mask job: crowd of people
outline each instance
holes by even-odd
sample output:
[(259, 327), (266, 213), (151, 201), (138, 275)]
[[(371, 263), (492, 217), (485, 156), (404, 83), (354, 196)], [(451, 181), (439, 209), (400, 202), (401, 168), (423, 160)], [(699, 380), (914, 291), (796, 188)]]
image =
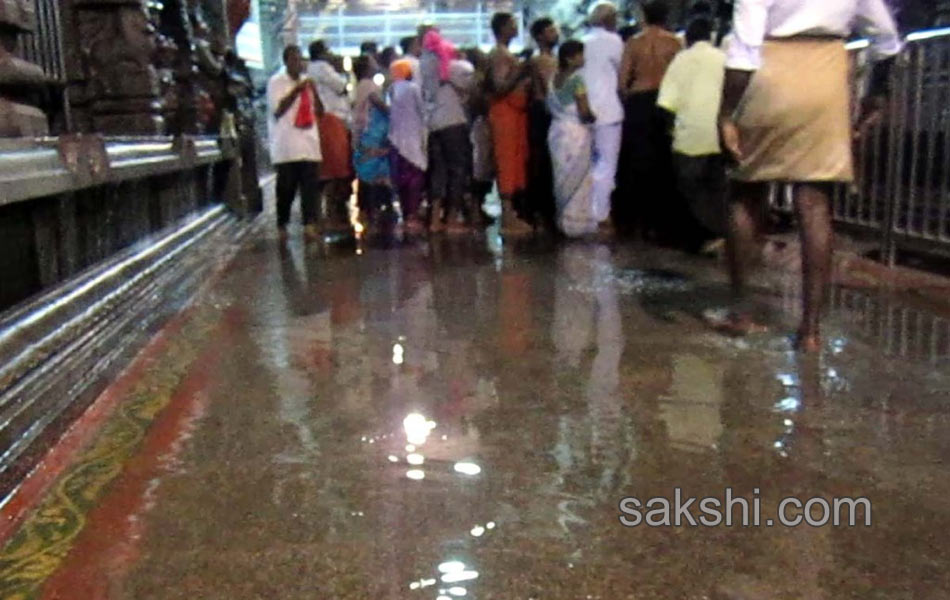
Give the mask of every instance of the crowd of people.
[[(284, 69), (272, 78), (268, 91), (274, 163), (278, 172), (278, 226), (284, 232), (289, 208), (299, 188), (306, 235), (317, 236), (321, 229), (350, 227), (346, 206), (356, 179), (362, 226), (369, 228), (396, 226), (414, 234), (429, 231), (465, 232), (492, 220), (481, 207), (495, 185), (502, 204), (502, 232), (509, 235), (547, 229), (573, 238), (620, 229), (663, 241), (686, 241), (674, 234), (690, 232), (691, 241), (719, 237), (724, 233), (722, 211), (690, 212), (687, 204), (700, 205), (710, 197), (705, 180), (725, 181), (711, 172), (722, 162), (682, 160), (690, 181), (674, 185), (671, 147), (689, 155), (698, 145), (693, 127), (715, 130), (716, 108), (725, 69), (724, 55), (710, 44), (715, 22), (709, 2), (698, 0), (691, 9), (685, 44), (703, 46), (707, 60), (687, 69), (707, 76), (701, 99), (690, 90), (670, 91), (658, 105), (657, 96), (666, 71), (685, 43), (665, 28), (669, 11), (663, 0), (646, 4), (643, 30), (623, 41), (617, 31), (621, 24), (616, 6), (604, 1), (591, 8), (585, 36), (561, 42), (558, 26), (549, 18), (537, 18), (529, 27), (535, 50), (516, 55), (508, 48), (519, 32), (511, 13), (495, 13), (490, 23), (497, 44), (486, 55), (476, 48), (457, 48), (432, 24), (421, 25), (416, 36), (401, 39), (399, 51), (366, 41), (350, 66), (318, 39), (309, 45), (309, 62), (295, 45), (284, 49)], [(669, 112), (686, 114), (675, 131), (687, 141), (672, 145)], [(706, 108), (701, 125), (694, 106)], [(678, 77), (681, 88), (691, 72)], [(314, 113), (313, 118), (301, 117), (301, 111)], [(717, 148), (701, 150), (718, 156)]]
[[(361, 218), (366, 227), (401, 226), (411, 233), (470, 230), (484, 224), (483, 199), (495, 185), (502, 203), (501, 230), (507, 236), (545, 228), (573, 238), (627, 232), (658, 243), (693, 249), (726, 238), (733, 287), (740, 299), (745, 273), (761, 242), (761, 223), (770, 183), (790, 184), (802, 233), (804, 308), (798, 343), (813, 350), (818, 344), (818, 316), (831, 273), (830, 185), (853, 181), (852, 140), (882, 115), (891, 65), (902, 43), (884, 0), (736, 0), (731, 33), (719, 28), (709, 1), (697, 0), (690, 6), (683, 35), (668, 30), (669, 9), (664, 0), (646, 2), (639, 30), (621, 23), (616, 5), (605, 1), (591, 7), (583, 37), (561, 42), (558, 27), (550, 18), (535, 19), (529, 30), (537, 50), (516, 55), (508, 48), (519, 32), (511, 13), (497, 12), (490, 21), (496, 44), (486, 56), (477, 49), (458, 49), (433, 25), (419, 26), (418, 35), (401, 40), (401, 53), (367, 41), (352, 66), (354, 86), (343, 59), (333, 56), (320, 40), (311, 44), (309, 66), (296, 45), (284, 49), (285, 69), (271, 79), (268, 90), (274, 164), (277, 169), (278, 226), (284, 236), (291, 204), (299, 188), (306, 235), (318, 235), (318, 200), (324, 198), (331, 226), (349, 227), (345, 209), (355, 177)], [(857, 129), (852, 125), (848, 59), (844, 42), (855, 30), (870, 37), (870, 57), (877, 61)], [(756, 327), (741, 301), (717, 326), (740, 334)]]

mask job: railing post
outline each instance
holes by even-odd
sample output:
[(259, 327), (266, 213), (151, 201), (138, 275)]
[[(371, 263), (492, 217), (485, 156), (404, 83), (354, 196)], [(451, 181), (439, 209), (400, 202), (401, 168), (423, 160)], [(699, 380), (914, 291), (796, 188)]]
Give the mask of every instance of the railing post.
[(881, 252), (881, 261), (892, 267), (896, 262), (896, 232), (898, 211), (900, 207), (904, 152), (904, 140), (907, 105), (906, 101), (907, 93), (906, 87), (907, 71), (909, 67), (907, 57), (903, 55), (898, 57), (895, 71), (892, 76), (890, 107), (890, 122), (887, 153), (890, 158), (887, 173), (888, 182), (885, 186), (887, 207), (882, 225)]
[(477, 3), (476, 32), (476, 46), (480, 48), (485, 45), (483, 37), (484, 37), (483, 24), (484, 19), (483, 6), (483, 2), (480, 0)]
[(337, 46), (337, 52), (342, 53), (345, 47), (344, 26), (344, 9), (342, 4), (337, 11), (337, 35), (338, 39)]

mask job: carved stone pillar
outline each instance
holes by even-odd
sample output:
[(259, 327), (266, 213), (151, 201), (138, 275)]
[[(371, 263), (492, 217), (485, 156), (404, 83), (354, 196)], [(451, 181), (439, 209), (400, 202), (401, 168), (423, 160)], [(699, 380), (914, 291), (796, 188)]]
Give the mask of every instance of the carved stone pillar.
[(29, 0), (0, 0), (0, 137), (33, 137), (46, 135), (48, 131), (48, 123), (46, 115), (39, 109), (29, 103), (29, 96), (35, 89), (44, 85), (47, 79), (41, 68), (13, 55), (16, 46), (17, 36), (34, 30), (36, 21), (33, 2)]
[(237, 34), (243, 25), (251, 17), (251, 4), (250, 0), (227, 0), (227, 17), (230, 37), (233, 39)]
[(199, 97), (199, 119), (203, 133), (218, 133), (227, 99), (226, 82), (224, 67), (224, 57), (227, 46), (227, 40), (216, 37), (212, 25), (207, 21), (203, 11), (197, 6), (193, 8), (192, 19), (195, 47), (195, 60), (198, 71), (197, 90)]
[(197, 69), (194, 58), (195, 51), (194, 38), (189, 11), (188, 0), (165, 0), (161, 13), (161, 34), (171, 39), (177, 49), (173, 70), (175, 82), (175, 93), (177, 97), (177, 108), (172, 122), (168, 124), (168, 132), (174, 135), (183, 134), (194, 134), (198, 132), (197, 101), (195, 82), (197, 75)]
[(230, 35), (227, 17), (227, 0), (200, 0), (198, 8), (210, 29), (209, 41), (229, 45), (232, 36)]
[(164, 127), (159, 96), (158, 78), (152, 63), (156, 49), (155, 33), (150, 23), (143, 0), (72, 0), (71, 24), (73, 28), (73, 46), (80, 54), (82, 74), (80, 103), (86, 104), (92, 130), (109, 135), (155, 135), (163, 133)]

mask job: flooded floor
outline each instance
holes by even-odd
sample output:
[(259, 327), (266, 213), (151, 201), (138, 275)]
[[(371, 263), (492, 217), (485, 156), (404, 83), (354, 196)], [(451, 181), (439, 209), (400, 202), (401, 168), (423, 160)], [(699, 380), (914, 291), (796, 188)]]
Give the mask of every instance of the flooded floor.
[[(950, 523), (950, 325), (944, 318), (877, 292), (836, 289), (821, 356), (802, 358), (789, 350), (796, 298), (792, 279), (759, 295), (774, 332), (742, 340), (723, 338), (704, 327), (697, 316), (723, 303), (727, 291), (715, 262), (629, 245), (526, 243), (501, 249), (494, 238), (308, 247), (295, 238), (282, 250), (270, 232), (253, 240), (221, 278), (117, 387), (117, 407), (50, 486), (36, 510), (10, 534), (0, 559), (0, 597), (83, 599), (538, 599), (950, 599), (950, 551), (945, 540)], [(777, 524), (778, 505), (789, 496), (810, 507), (809, 519), (820, 523), (823, 503), (859, 498), (856, 525), (797, 526)], [(732, 526), (699, 524), (701, 499), (728, 495), (761, 507), (760, 526), (743, 526), (741, 503), (729, 513)], [(677, 514), (676, 494), (697, 501)]]

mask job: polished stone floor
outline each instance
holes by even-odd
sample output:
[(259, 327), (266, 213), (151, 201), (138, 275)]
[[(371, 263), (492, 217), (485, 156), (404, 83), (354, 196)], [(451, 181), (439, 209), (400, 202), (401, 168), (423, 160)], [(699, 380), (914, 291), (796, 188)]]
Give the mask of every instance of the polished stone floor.
[[(305, 246), (295, 237), (282, 249), (269, 232), (254, 238), (218, 281), (214, 282), (124, 393), (141, 406), (114, 414), (93, 448), (80, 455), (4, 549), (0, 573), (1, 597), (144, 599), (539, 599), (950, 599), (950, 503), (950, 318), (878, 291), (835, 288), (822, 355), (802, 358), (791, 351), (786, 335), (795, 319), (794, 277), (773, 277), (758, 295), (774, 331), (743, 340), (724, 338), (704, 327), (698, 315), (722, 304), (727, 290), (716, 262), (633, 245), (528, 241), (503, 247), (497, 238)], [(622, 526), (619, 505), (623, 497), (673, 499), (677, 487), (683, 496), (759, 498), (764, 522), (783, 498), (869, 498), (872, 526), (783, 527)]]

